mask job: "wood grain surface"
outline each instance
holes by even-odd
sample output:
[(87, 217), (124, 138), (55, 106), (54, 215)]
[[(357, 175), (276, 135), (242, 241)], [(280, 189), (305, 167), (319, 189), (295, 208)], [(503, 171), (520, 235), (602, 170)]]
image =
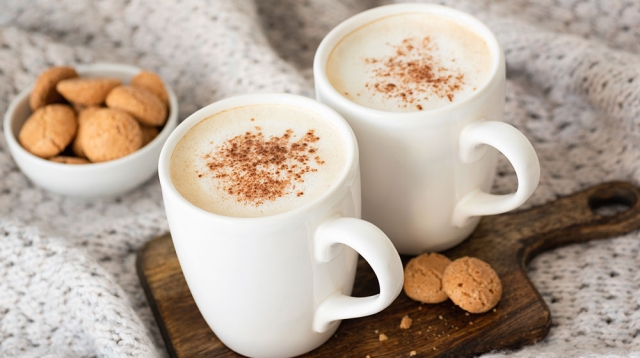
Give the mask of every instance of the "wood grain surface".
[[(633, 185), (623, 182), (612, 182), (596, 186), (575, 194), (529, 210), (484, 218), (472, 236), (460, 245), (444, 253), (453, 259), (467, 255), (477, 257), (491, 264), (501, 278), (503, 285), (503, 298), (495, 309), (483, 314), (467, 314), (449, 301), (435, 305), (421, 304), (410, 299), (403, 293), (387, 309), (376, 315), (343, 321), (335, 336), (305, 357), (411, 357), (455, 357), (472, 356), (498, 349), (517, 348), (544, 339), (550, 327), (551, 319), (547, 306), (526, 275), (525, 266), (536, 254), (559, 246), (618, 236), (640, 227), (640, 192)], [(189, 291), (179, 265), (169, 234), (152, 240), (139, 251), (137, 263), (138, 273), (171, 357), (239, 357), (221, 343), (209, 328), (200, 314)], [(364, 296), (378, 293), (378, 281), (366, 262), (360, 257), (353, 295)], [(410, 329), (399, 329), (400, 321), (406, 314), (414, 321)], [(380, 333), (389, 337), (384, 342), (379, 339)], [(403, 257), (404, 265), (411, 258)]]

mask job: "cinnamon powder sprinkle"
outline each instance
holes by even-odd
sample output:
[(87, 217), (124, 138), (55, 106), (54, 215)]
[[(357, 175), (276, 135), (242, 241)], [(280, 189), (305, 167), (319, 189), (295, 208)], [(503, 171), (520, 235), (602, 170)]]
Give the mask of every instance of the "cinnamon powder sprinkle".
[[(314, 130), (310, 130), (301, 138), (295, 141), (293, 131), (289, 128), (283, 135), (266, 138), (257, 126), (257, 132), (248, 132), (230, 139), (218, 146), (210, 153), (203, 156), (208, 172), (204, 173), (197, 173), (200, 178), (208, 180), (212, 177), (218, 180), (218, 188), (236, 197), (238, 202), (259, 206), (268, 201), (273, 201), (283, 196), (294, 192), (297, 183), (303, 183), (305, 174), (318, 171), (308, 165), (313, 160), (319, 165), (324, 164), (323, 160), (317, 155), (312, 156), (318, 149), (312, 145), (320, 140)], [(299, 197), (304, 195), (304, 191), (299, 190), (294, 193)]]
[[(434, 96), (452, 101), (457, 91), (461, 90), (464, 83), (464, 75), (458, 71), (445, 67), (436, 60), (431, 53), (437, 50), (437, 45), (431, 42), (429, 36), (422, 39), (408, 38), (403, 40), (401, 44), (394, 46), (394, 55), (381, 58), (365, 58), (365, 65), (373, 67), (372, 72), (376, 80), (368, 83), (365, 86), (388, 99), (395, 98), (399, 99), (407, 106)], [(415, 108), (422, 111), (422, 106), (418, 103)]]

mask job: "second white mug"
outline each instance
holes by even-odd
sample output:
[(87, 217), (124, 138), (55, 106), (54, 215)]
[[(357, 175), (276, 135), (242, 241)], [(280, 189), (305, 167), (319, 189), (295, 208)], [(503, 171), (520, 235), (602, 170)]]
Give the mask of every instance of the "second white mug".
[[(539, 163), (533, 147), (521, 132), (502, 121), (505, 97), (505, 61), (503, 52), (496, 38), (484, 24), (468, 14), (439, 5), (419, 4), (399, 4), (380, 7), (363, 12), (345, 21), (332, 30), (321, 42), (314, 59), (314, 75), (317, 99), (333, 108), (345, 118), (355, 132), (361, 153), (363, 218), (377, 225), (389, 236), (400, 253), (412, 255), (427, 251), (440, 251), (453, 247), (468, 237), (477, 225), (481, 216), (502, 213), (517, 208), (531, 196), (538, 184), (540, 172)], [(487, 78), (467, 97), (454, 102), (439, 106), (412, 111), (397, 111), (375, 108), (375, 96), (372, 103), (361, 102), (350, 90), (337, 89), (329, 77), (327, 69), (331, 55), (347, 37), (376, 22), (384, 24), (381, 20), (392, 19), (399, 28), (408, 27), (409, 16), (419, 16), (426, 13), (435, 21), (446, 21), (459, 25), (485, 42), (488, 49)], [(497, 160), (497, 150), (504, 154), (511, 163), (518, 177), (518, 190), (509, 195), (493, 195), (488, 192), (493, 184)], [(356, 71), (377, 59), (364, 59), (361, 65), (346, 62), (331, 65), (343, 71), (346, 67)], [(388, 43), (370, 36), (376, 54)], [(393, 94), (397, 89), (394, 83), (382, 89)], [(378, 75), (395, 75), (384, 67)], [(398, 53), (413, 50), (409, 45), (398, 49)], [(361, 44), (365, 36), (359, 33), (354, 36)], [(344, 46), (340, 51), (352, 51), (354, 47)], [(388, 64), (401, 63), (387, 57)], [(347, 87), (353, 83), (341, 78)], [(472, 61), (468, 57), (456, 61)], [(383, 31), (393, 30), (392, 24)], [(436, 32), (443, 27), (434, 27)], [(341, 76), (350, 76), (349, 71)]]

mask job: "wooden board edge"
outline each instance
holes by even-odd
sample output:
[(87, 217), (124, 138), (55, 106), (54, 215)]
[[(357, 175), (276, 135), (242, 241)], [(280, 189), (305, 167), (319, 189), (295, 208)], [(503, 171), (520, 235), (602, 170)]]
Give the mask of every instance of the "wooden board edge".
[(166, 350), (171, 358), (177, 358), (179, 357), (174, 347), (169, 333), (165, 325), (152, 289), (147, 279), (145, 268), (143, 261), (149, 248), (150, 247), (170, 235), (166, 233), (153, 238), (145, 243), (138, 251), (136, 257), (136, 270), (142, 287), (145, 293), (149, 307), (153, 314), (158, 328), (164, 341)]

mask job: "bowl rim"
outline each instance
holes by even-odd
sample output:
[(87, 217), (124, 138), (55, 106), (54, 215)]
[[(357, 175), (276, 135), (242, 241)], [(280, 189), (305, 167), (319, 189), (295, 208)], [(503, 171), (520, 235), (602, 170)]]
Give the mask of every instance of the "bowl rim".
[[(161, 147), (165, 143), (159, 139), (163, 137), (166, 139), (177, 125), (178, 121), (178, 105), (177, 98), (171, 87), (166, 84), (163, 80), (169, 99), (169, 109), (166, 121), (163, 128), (153, 140), (143, 147), (123, 157), (108, 161), (102, 162), (77, 165), (56, 162), (36, 156), (22, 147), (12, 130), (12, 126), (16, 118), (15, 114), (16, 108), (28, 100), (35, 84), (33, 83), (22, 90), (18, 94), (10, 103), (4, 116), (3, 125), (4, 134), (10, 148), (19, 152), (22, 157), (27, 158), (38, 165), (44, 166), (44, 168), (62, 171), (87, 172), (98, 170), (107, 170), (116, 168), (128, 162), (139, 160), (151, 152)], [(115, 72), (132, 77), (145, 69), (132, 65), (113, 63), (95, 63), (93, 64), (87, 64), (71, 66), (81, 75), (99, 72)], [(12, 152), (15, 161), (17, 161)]]

